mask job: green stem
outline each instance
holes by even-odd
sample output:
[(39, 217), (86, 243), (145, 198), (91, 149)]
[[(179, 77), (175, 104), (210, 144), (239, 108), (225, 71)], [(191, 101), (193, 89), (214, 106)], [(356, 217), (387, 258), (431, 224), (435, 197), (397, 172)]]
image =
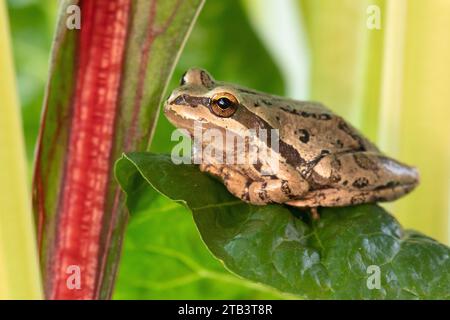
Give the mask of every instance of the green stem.
[(42, 299), (41, 287), (30, 199), (27, 183), (25, 152), (23, 135), (21, 125), (19, 103), (16, 89), (8, 21), (5, 2), (0, 0), (0, 95), (1, 99), (0, 110), (0, 182), (0, 242), (0, 299)]

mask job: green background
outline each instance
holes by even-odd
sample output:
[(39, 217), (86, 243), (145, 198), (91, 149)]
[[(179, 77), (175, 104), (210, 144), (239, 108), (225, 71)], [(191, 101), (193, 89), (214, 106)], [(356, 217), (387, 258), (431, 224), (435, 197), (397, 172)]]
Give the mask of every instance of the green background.
[[(419, 167), (422, 179), (421, 186), (412, 194), (387, 208), (400, 219), (404, 227), (414, 228), (448, 244), (449, 233), (450, 157), (450, 129), (448, 125), (450, 93), (450, 44), (444, 40), (450, 27), (450, 1), (381, 1), (349, 0), (336, 1), (316, 0), (287, 1), (295, 8), (294, 22), (304, 31), (290, 34), (283, 33), (279, 16), (267, 12), (266, 0), (233, 1), (207, 1), (177, 66), (169, 90), (175, 87), (182, 73), (191, 66), (199, 66), (208, 70), (217, 78), (276, 94), (296, 95), (287, 89), (295, 86), (280, 63), (283, 51), (273, 39), (273, 33), (287, 43), (304, 48), (308, 55), (303, 58), (308, 68), (305, 72), (309, 88), (306, 98), (323, 101), (332, 109), (350, 120), (390, 155)], [(150, 220), (143, 219), (145, 212), (131, 219), (126, 237), (116, 293), (117, 298), (244, 298), (283, 297), (279, 294), (229, 275), (220, 264), (212, 258), (199, 238), (191, 217), (181, 208), (158, 196), (149, 209), (159, 213)], [(9, 0), (8, 5), (29, 167), (31, 176), (34, 147), (38, 131), (45, 84), (48, 73), (48, 61), (55, 24), (57, 6), (55, 1)], [(151, 147), (154, 152), (169, 152), (171, 148), (170, 135), (173, 128), (162, 115)], [(373, 3), (380, 9), (381, 30), (367, 28), (368, 8)], [(148, 241), (149, 236), (167, 250), (143, 252), (134, 249), (136, 242)], [(205, 258), (202, 264), (189, 264), (190, 249)], [(169, 250), (182, 247), (187, 250)]]

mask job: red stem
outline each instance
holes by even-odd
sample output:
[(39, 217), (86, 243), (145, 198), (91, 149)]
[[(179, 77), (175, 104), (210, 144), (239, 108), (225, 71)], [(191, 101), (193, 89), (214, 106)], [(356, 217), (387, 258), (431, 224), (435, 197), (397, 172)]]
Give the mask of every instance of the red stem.
[[(79, 2), (82, 9), (82, 25), (79, 36), (75, 95), (72, 108), (73, 112), (69, 136), (68, 150), (64, 172), (64, 184), (59, 204), (57, 234), (55, 241), (54, 255), (48, 275), (50, 282), (47, 288), (47, 299), (93, 299), (95, 295), (95, 288), (98, 275), (99, 242), (105, 210), (107, 189), (112, 166), (111, 152), (113, 144), (115, 120), (118, 112), (118, 95), (126, 42), (126, 37), (131, 0), (99, 0), (93, 1), (85, 0)], [(81, 288), (77, 290), (69, 289), (66, 282), (70, 274), (66, 272), (70, 266), (78, 266), (81, 272)]]

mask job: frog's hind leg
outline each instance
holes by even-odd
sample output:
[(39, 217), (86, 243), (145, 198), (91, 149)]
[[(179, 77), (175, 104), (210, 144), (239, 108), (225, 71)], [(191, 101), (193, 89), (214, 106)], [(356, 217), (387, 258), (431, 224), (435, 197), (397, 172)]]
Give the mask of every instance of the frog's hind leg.
[(296, 199), (296, 206), (341, 206), (364, 203), (395, 200), (413, 189), (418, 183), (418, 173), (415, 169), (378, 153), (370, 152), (351, 152), (339, 154), (331, 154), (324, 157), (312, 168), (308, 180), (312, 186), (311, 190), (306, 197)]
[(411, 191), (415, 186), (405, 185), (404, 186), (386, 187), (375, 190), (364, 191), (360, 190), (352, 190), (334, 189), (334, 188), (318, 190), (309, 192), (307, 197), (290, 201), (286, 203), (292, 206), (304, 208), (309, 208), (321, 206), (322, 207), (329, 207), (355, 205), (366, 203), (384, 202), (393, 200)]

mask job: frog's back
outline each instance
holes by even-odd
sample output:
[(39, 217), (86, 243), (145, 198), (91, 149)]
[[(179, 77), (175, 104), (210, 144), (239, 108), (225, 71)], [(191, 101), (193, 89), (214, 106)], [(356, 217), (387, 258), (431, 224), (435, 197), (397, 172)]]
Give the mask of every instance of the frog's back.
[(369, 141), (356, 129), (348, 123), (341, 117), (335, 114), (323, 105), (317, 102), (301, 101), (266, 95), (262, 95), (250, 105), (252, 112), (269, 124), (271, 128), (278, 129), (281, 141), (292, 146), (299, 151), (300, 157), (306, 162), (315, 161), (319, 158), (327, 154), (338, 154), (347, 152), (366, 151), (379, 152), (376, 146)]

